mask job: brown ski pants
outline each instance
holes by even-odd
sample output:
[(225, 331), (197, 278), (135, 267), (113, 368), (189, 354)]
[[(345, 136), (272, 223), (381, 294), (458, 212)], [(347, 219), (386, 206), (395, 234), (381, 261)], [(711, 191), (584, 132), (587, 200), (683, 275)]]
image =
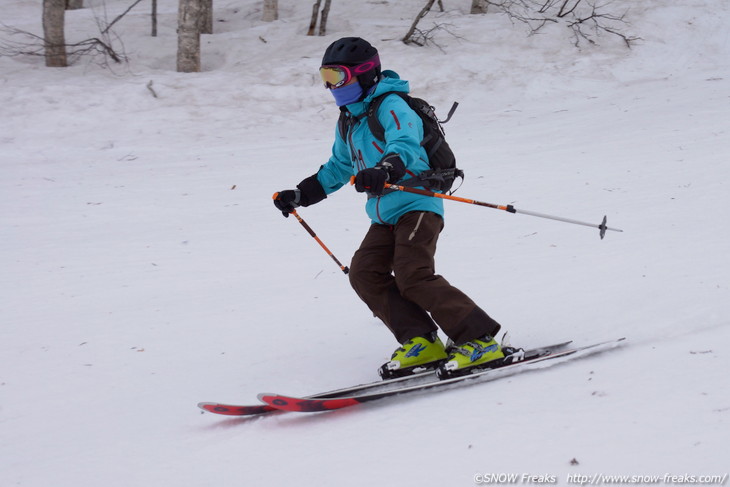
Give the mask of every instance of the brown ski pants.
[(437, 330), (436, 323), (450, 339), (459, 344), (486, 335), (495, 336), (501, 327), (467, 296), (441, 276), (436, 274), (434, 259), (438, 237), (444, 225), (442, 217), (434, 213), (421, 211), (404, 214), (395, 226), (373, 224), (352, 259), (349, 276), (352, 287), (375, 315), (384, 322), (401, 344), (417, 336), (423, 336)]

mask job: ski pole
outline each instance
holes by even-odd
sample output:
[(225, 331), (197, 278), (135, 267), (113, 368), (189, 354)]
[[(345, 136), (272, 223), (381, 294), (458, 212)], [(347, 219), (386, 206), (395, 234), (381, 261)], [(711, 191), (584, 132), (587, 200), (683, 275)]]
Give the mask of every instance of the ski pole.
[[(299, 215), (295, 209), (292, 209), (290, 214), (294, 215), (299, 222), (305, 229), (318, 243), (324, 250), (334, 261), (340, 268), (344, 274), (349, 274), (349, 268), (343, 265), (327, 247), (322, 241), (315, 233), (312, 229)], [(276, 192), (272, 198), (276, 199), (278, 195)]]
[(349, 268), (343, 265), (315, 233), (312, 229), (299, 215), (296, 210), (292, 210), (291, 213), (307, 231), (319, 244), (324, 250), (333, 260), (340, 268), (344, 274), (349, 274)]
[[(603, 239), (607, 230), (619, 232), (624, 232), (622, 230), (606, 226), (607, 219), (606, 215), (600, 224), (596, 224), (555, 216), (524, 210), (520, 210), (511, 205), (499, 205), (455, 196), (446, 194), (432, 192), (427, 190), (386, 183), (385, 187), (393, 190), (412, 193), (466, 203), (506, 211), (510, 213), (518, 213), (543, 218), (574, 224), (598, 228), (600, 232), (600, 238)], [(354, 176), (352, 180), (354, 183)]]
[(437, 193), (430, 191), (385, 183), (385, 187), (399, 191), (407, 192), (456, 201), (506, 211), (510, 213), (518, 213), (543, 218), (596, 228), (600, 231), (600, 238), (603, 239), (607, 230), (623, 232), (622, 230), (606, 226), (607, 218), (604, 214), (603, 221), (599, 224), (595, 224), (562, 217), (524, 210), (520, 210), (511, 205), (498, 205), (465, 198), (458, 197), (451, 195)]

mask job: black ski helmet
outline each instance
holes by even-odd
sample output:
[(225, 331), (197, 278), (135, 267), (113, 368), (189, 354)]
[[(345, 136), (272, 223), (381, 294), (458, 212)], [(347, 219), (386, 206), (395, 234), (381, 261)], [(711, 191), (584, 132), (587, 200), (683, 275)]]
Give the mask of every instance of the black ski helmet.
[[(335, 65), (356, 66), (370, 60), (379, 53), (368, 41), (358, 37), (346, 37), (334, 41), (325, 51), (322, 61), (322, 65)], [(362, 87), (365, 93), (378, 81), (381, 73), (381, 67), (379, 62), (373, 69), (364, 73), (358, 74), (359, 83)]]

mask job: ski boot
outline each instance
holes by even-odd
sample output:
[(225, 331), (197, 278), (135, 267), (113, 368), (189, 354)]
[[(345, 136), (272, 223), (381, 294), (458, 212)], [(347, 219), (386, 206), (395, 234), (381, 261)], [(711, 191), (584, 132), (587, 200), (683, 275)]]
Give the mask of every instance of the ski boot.
[(481, 370), (499, 367), (520, 360), (520, 350), (498, 344), (492, 336), (485, 336), (480, 338), (471, 340), (461, 345), (450, 344), (448, 349), (449, 355), (445, 363), (439, 366), (437, 374), (440, 380), (464, 375)]
[(382, 365), (379, 369), (379, 375), (385, 380), (410, 375), (431, 369), (435, 369), (448, 357), (444, 346), (436, 332), (433, 332), (424, 337), (416, 337), (406, 342), (393, 353), (390, 361)]

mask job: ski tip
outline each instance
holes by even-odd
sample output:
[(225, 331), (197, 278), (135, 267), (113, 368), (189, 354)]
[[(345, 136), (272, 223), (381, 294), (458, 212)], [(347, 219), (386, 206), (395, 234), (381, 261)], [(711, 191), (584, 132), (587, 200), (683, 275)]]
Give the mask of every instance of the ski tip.
[(234, 416), (253, 416), (275, 411), (275, 408), (272, 407), (265, 404), (247, 405), (235, 405), (212, 402), (203, 402), (198, 403), (198, 407), (204, 411), (221, 415)]
[(222, 405), (218, 403), (214, 402), (198, 402), (197, 407), (203, 411), (217, 413), (217, 409), (221, 408)]
[(620, 337), (613, 341), (613, 347), (610, 348), (618, 348), (623, 347), (626, 342), (627, 342), (627, 338), (625, 337)]
[(628, 339), (625, 337), (622, 337), (611, 340), (608, 340), (604, 342), (601, 342), (595, 345), (603, 346), (607, 346), (610, 348), (618, 347), (622, 345)]
[(263, 403), (268, 407), (279, 409), (290, 410), (290, 409), (283, 407), (288, 405), (289, 402), (294, 400), (294, 398), (275, 393), (261, 393), (257, 395), (259, 401)]

